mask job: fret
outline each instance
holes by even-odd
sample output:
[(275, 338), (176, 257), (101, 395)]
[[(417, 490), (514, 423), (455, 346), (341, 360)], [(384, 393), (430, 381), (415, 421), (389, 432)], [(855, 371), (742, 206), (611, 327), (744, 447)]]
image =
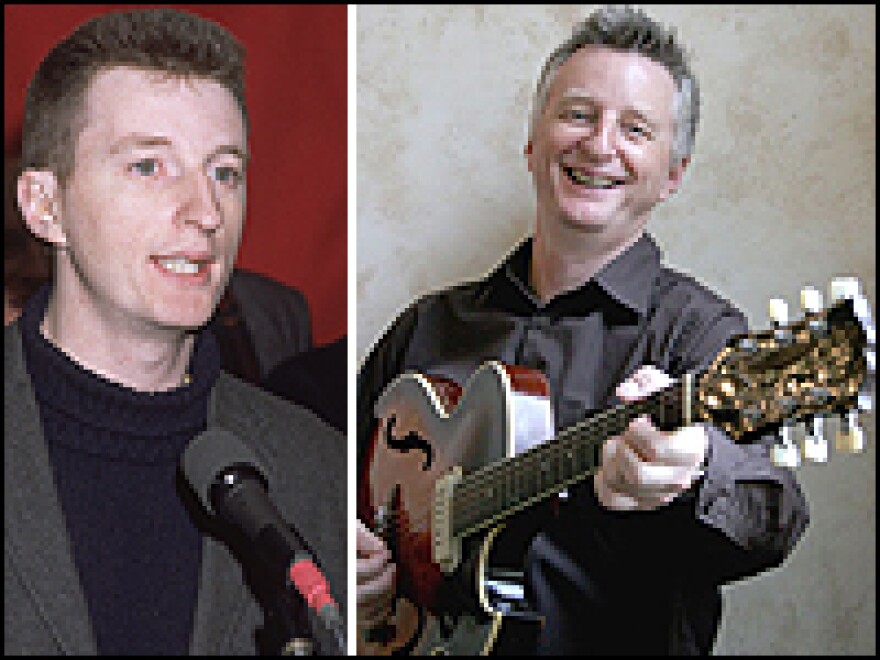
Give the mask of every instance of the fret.
[(681, 405), (682, 388), (679, 382), (674, 384), (649, 397), (630, 404), (623, 404), (599, 413), (568, 429), (551, 439), (501, 463), (490, 465), (465, 476), (456, 489), (453, 507), (453, 529), (456, 534), (470, 534), (518, 511), (532, 503), (559, 491), (593, 473), (601, 463), (602, 447), (606, 438), (621, 434), (633, 419), (647, 413), (668, 428), (681, 419)]
[(565, 482), (565, 474), (564, 445), (559, 444), (555, 446), (554, 457), (555, 479), (558, 482)]

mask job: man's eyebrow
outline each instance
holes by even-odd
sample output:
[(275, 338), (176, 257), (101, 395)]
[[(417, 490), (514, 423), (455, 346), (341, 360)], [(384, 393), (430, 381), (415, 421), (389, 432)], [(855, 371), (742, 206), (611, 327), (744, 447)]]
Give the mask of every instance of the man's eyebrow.
[[(168, 147), (172, 147), (174, 143), (168, 138), (160, 135), (138, 134), (128, 134), (119, 139), (110, 147), (109, 151), (110, 155), (115, 155), (129, 148), (138, 147), (153, 147), (157, 146)], [(221, 145), (211, 152), (207, 160), (210, 160), (222, 154), (231, 154), (237, 157), (247, 164), (249, 158), (249, 154), (241, 148), (235, 145)]]
[(564, 92), (560, 100), (563, 102), (578, 101), (595, 101), (595, 100), (592, 94), (585, 90), (577, 88), (569, 89)]
[[(573, 89), (565, 92), (560, 99), (560, 104), (566, 104), (576, 102), (588, 102), (593, 103), (597, 102), (594, 96), (585, 90), (579, 89)], [(655, 127), (655, 122), (650, 119), (651, 113), (650, 108), (642, 108), (634, 106), (627, 106), (622, 114), (632, 114), (652, 127)]]
[(171, 142), (168, 138), (156, 135), (134, 134), (127, 134), (112, 144), (108, 151), (112, 155), (119, 153), (131, 147), (162, 146), (171, 146)]
[(246, 151), (235, 145), (222, 145), (214, 150), (210, 155), (208, 161), (220, 155), (227, 154), (231, 154), (237, 157), (246, 165), (248, 164), (250, 156)]

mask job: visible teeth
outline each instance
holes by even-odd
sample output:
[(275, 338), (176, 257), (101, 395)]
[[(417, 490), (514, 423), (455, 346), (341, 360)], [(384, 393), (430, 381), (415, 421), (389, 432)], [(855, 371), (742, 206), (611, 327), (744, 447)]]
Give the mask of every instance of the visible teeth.
[(164, 268), (173, 272), (183, 274), (194, 274), (198, 273), (200, 267), (198, 263), (192, 262), (185, 259), (158, 259), (157, 262)]
[(578, 184), (593, 187), (610, 187), (618, 184), (617, 180), (599, 176), (591, 176), (583, 173), (575, 169), (567, 168), (567, 171), (570, 177)]

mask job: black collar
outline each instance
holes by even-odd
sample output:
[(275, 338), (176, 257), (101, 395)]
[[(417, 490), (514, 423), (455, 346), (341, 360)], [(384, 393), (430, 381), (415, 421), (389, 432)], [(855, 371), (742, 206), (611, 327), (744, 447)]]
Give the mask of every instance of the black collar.
[(597, 274), (577, 288), (559, 295), (545, 304), (538, 298), (530, 284), (530, 268), (533, 245), (533, 238), (529, 237), (517, 246), (510, 254), (487, 278), (488, 293), (493, 303), (513, 313), (526, 315), (543, 314), (554, 316), (583, 316), (598, 308), (616, 307), (624, 309), (643, 317), (649, 313), (651, 292), (661, 264), (661, 251), (651, 236), (644, 234), (634, 244), (601, 269)]

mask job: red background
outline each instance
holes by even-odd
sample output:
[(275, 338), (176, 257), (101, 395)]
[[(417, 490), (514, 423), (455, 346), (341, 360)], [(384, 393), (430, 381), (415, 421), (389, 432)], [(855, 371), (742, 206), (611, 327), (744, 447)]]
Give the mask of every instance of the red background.
[[(249, 143), (252, 159), (248, 172), (248, 211), (238, 265), (270, 276), (304, 292), (310, 305), (315, 344), (324, 344), (346, 333), (347, 293), (347, 8), (343, 5), (290, 6), (274, 5), (172, 5), (215, 21), (228, 29), (246, 47), (246, 95), (251, 131)], [(113, 10), (157, 5), (8, 5), (4, 7), (5, 143), (7, 150), (19, 146), (25, 89), (35, 69), (50, 48), (88, 18)]]

